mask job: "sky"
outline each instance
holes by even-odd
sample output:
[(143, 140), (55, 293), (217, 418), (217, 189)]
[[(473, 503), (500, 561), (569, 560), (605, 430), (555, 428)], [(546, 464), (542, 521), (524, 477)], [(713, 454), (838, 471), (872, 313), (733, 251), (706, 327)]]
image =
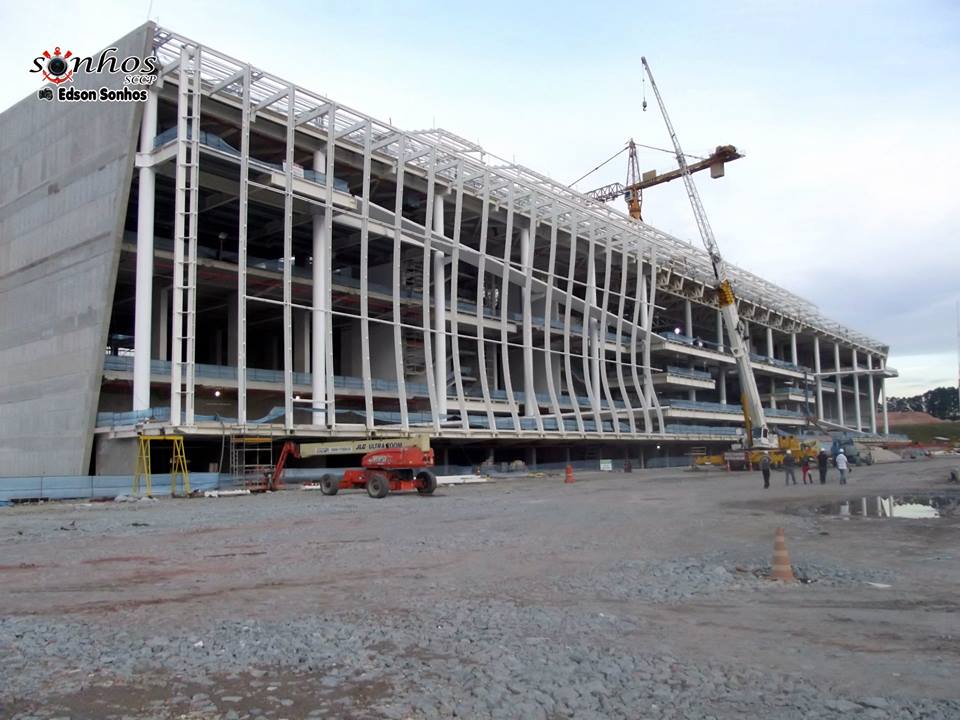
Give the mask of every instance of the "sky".
[[(480, 143), (488, 151), (569, 183), (615, 153), (628, 139), (663, 148), (670, 142), (650, 88), (642, 83), (641, 54), (648, 58), (685, 152), (704, 155), (718, 144), (735, 144), (747, 157), (728, 165), (725, 179), (696, 178), (706, 211), (725, 258), (814, 302), (825, 315), (888, 344), (901, 377), (888, 383), (889, 395), (909, 395), (958, 382), (958, 301), (960, 297), (960, 3), (954, 1), (691, 1), (615, 3), (488, 1), (482, 3), (325, 1), (217, 2), (158, 0), (84, 3), (71, 12), (37, 14), (33, 5), (0, 0), (0, 66), (6, 70), (0, 89), (0, 109), (37, 90), (37, 78), (27, 72), (33, 57), (58, 44), (85, 55), (97, 51), (148, 19), (409, 131), (439, 126)], [(676, 236), (700, 244), (696, 226), (681, 183), (672, 182), (645, 193), (644, 220)], [(626, 179), (626, 161), (623, 155), (576, 186), (582, 190)], [(643, 150), (640, 170), (674, 168), (670, 155)]]

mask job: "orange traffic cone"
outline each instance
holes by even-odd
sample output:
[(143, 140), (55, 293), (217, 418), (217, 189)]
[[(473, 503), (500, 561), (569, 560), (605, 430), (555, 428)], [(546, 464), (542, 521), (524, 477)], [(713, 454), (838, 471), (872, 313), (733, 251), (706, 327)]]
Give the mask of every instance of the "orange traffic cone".
[(565, 484), (575, 483), (574, 477), (573, 468), (571, 464), (566, 465), (565, 480)]
[(783, 528), (777, 528), (775, 538), (772, 568), (769, 578), (789, 582), (795, 582), (795, 577), (791, 565), (790, 560), (785, 541), (785, 533)]

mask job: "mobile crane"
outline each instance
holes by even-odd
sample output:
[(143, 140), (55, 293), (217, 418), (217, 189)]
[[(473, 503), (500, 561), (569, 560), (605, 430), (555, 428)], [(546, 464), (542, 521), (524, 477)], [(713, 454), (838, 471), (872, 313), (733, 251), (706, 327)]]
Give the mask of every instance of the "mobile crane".
[[(758, 388), (744, 340), (744, 329), (738, 313), (734, 292), (724, 263), (694, 182), (687, 162), (646, 58), (641, 56), (641, 61), (654, 93), (671, 139), (677, 162), (701, 237), (711, 261), (716, 281), (717, 301), (727, 332), (729, 346), (736, 362), (741, 389), (741, 401), (745, 423), (745, 447), (775, 448), (778, 444), (770, 436)], [(755, 440), (753, 430), (759, 431)]]
[(289, 440), (285, 442), (270, 481), (271, 489), (280, 488), (287, 460), (291, 457), (298, 458), (366, 453), (361, 460), (361, 469), (346, 469), (340, 481), (331, 474), (323, 474), (318, 487), (324, 495), (336, 495), (340, 489), (365, 488), (370, 497), (381, 499), (391, 492), (416, 490), (420, 495), (431, 495), (437, 488), (437, 478), (430, 469), (434, 464), (434, 454), (430, 446), (429, 436), (417, 435), (412, 437), (374, 438), (316, 443), (299, 443)]

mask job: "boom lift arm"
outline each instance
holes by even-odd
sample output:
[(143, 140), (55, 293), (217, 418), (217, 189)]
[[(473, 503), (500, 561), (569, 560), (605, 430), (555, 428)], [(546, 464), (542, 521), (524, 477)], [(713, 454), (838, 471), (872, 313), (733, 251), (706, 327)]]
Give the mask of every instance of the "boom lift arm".
[(365, 453), (361, 461), (362, 469), (349, 469), (344, 472), (342, 480), (338, 481), (331, 475), (324, 475), (320, 483), (320, 490), (327, 495), (335, 495), (342, 488), (366, 487), (371, 497), (381, 498), (391, 491), (416, 489), (419, 494), (432, 494), (437, 487), (436, 476), (428, 469), (434, 465), (434, 455), (430, 445), (430, 437), (423, 434), (406, 437), (371, 438), (355, 440), (341, 440), (313, 443), (299, 443), (289, 440), (285, 442), (278, 462), (272, 474), (270, 489), (278, 489), (281, 485), (286, 461), (291, 457), (299, 459), (313, 457)]
[[(678, 164), (703, 243), (711, 260), (717, 284), (718, 305), (727, 331), (728, 341), (736, 362), (741, 386), (743, 411), (747, 430), (746, 447), (751, 447), (755, 444), (762, 447), (771, 447), (775, 445), (771, 440), (758, 388), (743, 335), (743, 328), (736, 305), (736, 300), (724, 263), (687, 163), (658, 88), (645, 57), (640, 58), (649, 79), (671, 139)], [(754, 443), (751, 427), (759, 431), (759, 439)]]

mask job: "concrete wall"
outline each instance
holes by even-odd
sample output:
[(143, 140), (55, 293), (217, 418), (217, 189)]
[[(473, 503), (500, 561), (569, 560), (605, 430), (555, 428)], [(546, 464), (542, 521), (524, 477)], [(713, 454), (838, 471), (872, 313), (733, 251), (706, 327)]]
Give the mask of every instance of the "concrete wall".
[[(138, 103), (65, 103), (41, 101), (34, 94), (0, 115), (0, 383), (0, 476), (86, 474), (89, 466), (95, 415), (120, 248), (121, 231), (129, 193), (142, 106)], [(116, 43), (119, 56), (148, 53), (154, 26), (145, 24)], [(76, 88), (122, 87), (122, 75), (79, 74), (72, 83)]]

